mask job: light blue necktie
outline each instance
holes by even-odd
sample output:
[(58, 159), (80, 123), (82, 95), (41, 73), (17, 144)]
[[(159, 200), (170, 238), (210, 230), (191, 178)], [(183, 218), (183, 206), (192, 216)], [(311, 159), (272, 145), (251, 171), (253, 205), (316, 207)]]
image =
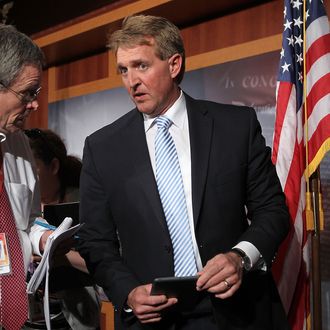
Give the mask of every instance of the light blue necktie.
[(155, 142), (156, 174), (157, 184), (170, 235), (174, 251), (174, 264), (175, 276), (179, 277), (184, 276), (195, 275), (197, 270), (189, 224), (187, 208), (181, 172), (175, 145), (173, 140), (169, 132), (169, 128), (173, 122), (169, 119), (160, 115), (156, 120), (158, 130), (156, 135)]

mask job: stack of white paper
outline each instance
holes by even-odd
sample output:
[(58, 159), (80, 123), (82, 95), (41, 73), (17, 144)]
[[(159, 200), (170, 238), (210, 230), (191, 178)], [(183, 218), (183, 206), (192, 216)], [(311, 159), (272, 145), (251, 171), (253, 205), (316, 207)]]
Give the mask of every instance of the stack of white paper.
[(80, 228), (81, 224), (71, 227), (72, 222), (72, 218), (66, 217), (62, 222), (58, 228), (48, 237), (45, 247), (43, 255), (39, 264), (32, 276), (27, 286), (27, 292), (30, 294), (34, 294), (39, 287), (44, 277), (45, 277), (44, 307), (44, 313), (47, 329), (51, 329), (50, 321), (49, 302), (49, 276), (50, 266), (53, 254), (57, 246), (63, 241), (73, 236)]

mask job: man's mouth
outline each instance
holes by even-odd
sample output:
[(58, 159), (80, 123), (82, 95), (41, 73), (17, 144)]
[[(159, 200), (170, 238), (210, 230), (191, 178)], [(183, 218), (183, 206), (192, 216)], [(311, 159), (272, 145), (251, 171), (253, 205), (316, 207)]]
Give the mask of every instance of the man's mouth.
[(138, 101), (140, 101), (144, 98), (146, 94), (144, 93), (134, 93), (133, 96), (134, 99)]

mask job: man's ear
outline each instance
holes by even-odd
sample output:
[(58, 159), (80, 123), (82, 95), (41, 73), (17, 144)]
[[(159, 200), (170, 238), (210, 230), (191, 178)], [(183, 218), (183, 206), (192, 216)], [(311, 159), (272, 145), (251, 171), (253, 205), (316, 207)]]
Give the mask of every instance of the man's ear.
[(181, 70), (182, 64), (182, 56), (179, 54), (177, 53), (175, 54), (169, 58), (169, 68), (172, 79), (174, 79), (177, 77)]

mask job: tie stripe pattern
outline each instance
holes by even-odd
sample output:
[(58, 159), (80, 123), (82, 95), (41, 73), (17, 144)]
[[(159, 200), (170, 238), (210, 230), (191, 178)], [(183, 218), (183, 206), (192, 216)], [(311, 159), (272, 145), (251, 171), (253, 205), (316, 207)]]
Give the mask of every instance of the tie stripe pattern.
[(6, 234), (11, 266), (11, 274), (5, 275), (0, 275), (0, 329), (1, 325), (7, 330), (17, 330), (21, 329), (28, 317), (28, 300), (26, 290), (26, 286), (24, 265), (23, 256), (14, 218), (6, 190), (5, 190), (4, 184), (0, 189), (0, 232)]
[(194, 254), (186, 202), (181, 172), (175, 145), (172, 137), (169, 132), (169, 128), (172, 124), (171, 120), (160, 115), (156, 120), (158, 130), (156, 135), (155, 142), (156, 174), (156, 179), (160, 197), (165, 215), (174, 251), (174, 264), (175, 276), (181, 277), (184, 276), (195, 275), (197, 272), (196, 262)]

